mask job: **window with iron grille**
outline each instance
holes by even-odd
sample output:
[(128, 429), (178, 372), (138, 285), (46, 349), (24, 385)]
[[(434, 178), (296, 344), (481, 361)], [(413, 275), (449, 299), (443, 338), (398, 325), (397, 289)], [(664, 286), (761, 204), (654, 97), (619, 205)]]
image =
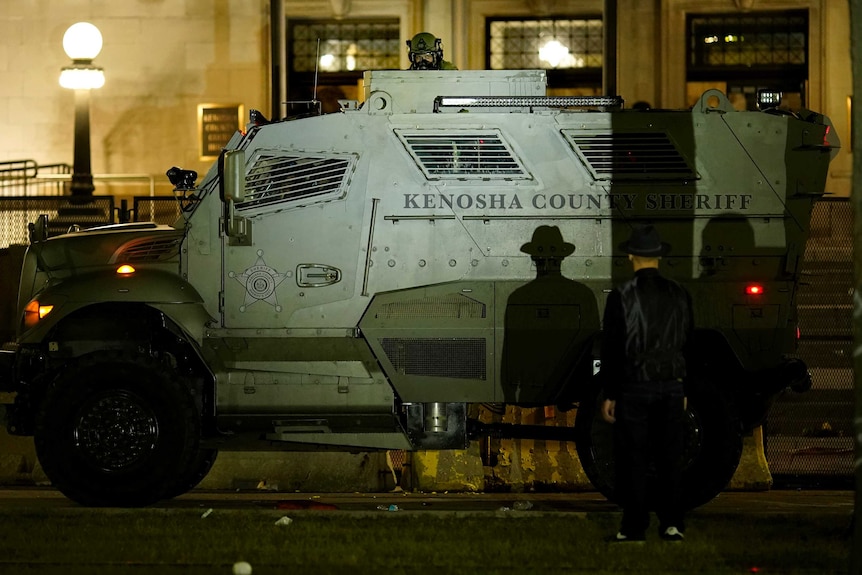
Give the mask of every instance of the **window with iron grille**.
[(291, 72), (304, 73), (318, 71), (322, 74), (344, 72), (361, 72), (365, 70), (397, 69), (403, 45), (401, 44), (399, 23), (397, 19), (379, 19), (381, 20), (315, 21), (291, 20), (289, 27), (288, 64)]
[(511, 69), (546, 69), (549, 88), (577, 88), (596, 91), (602, 84), (603, 48), (603, 24), (600, 16), (588, 16), (579, 18), (528, 18), (520, 19), (490, 18), (486, 20), (486, 68), (494, 70)]
[(716, 79), (716, 76), (761, 78), (765, 75), (778, 77), (807, 78), (808, 66), (808, 12), (804, 10), (733, 14), (688, 15), (688, 79), (692, 81)]
[(603, 25), (600, 17), (576, 19), (523, 19), (515, 20), (489, 19), (487, 23), (489, 44), (487, 67), (491, 69), (585, 69), (592, 68), (601, 70), (603, 49)]

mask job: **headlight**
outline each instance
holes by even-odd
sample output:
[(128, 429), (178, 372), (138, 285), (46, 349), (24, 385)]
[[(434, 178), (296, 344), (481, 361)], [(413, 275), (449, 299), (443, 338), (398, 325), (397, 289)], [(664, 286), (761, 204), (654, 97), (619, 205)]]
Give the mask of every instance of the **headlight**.
[(23, 319), (23, 325), (25, 329), (31, 329), (42, 319), (48, 315), (53, 309), (54, 305), (43, 305), (37, 300), (33, 300), (25, 307)]

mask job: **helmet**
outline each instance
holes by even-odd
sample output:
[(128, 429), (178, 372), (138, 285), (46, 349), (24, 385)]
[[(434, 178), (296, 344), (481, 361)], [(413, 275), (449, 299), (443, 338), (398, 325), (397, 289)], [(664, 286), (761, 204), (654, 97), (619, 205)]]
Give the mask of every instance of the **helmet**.
[(443, 52), (440, 38), (436, 38), (432, 33), (422, 32), (415, 35), (412, 39), (407, 41), (409, 49), (409, 57), (411, 64), (410, 69), (416, 70), (427, 69), (440, 69), (443, 61)]

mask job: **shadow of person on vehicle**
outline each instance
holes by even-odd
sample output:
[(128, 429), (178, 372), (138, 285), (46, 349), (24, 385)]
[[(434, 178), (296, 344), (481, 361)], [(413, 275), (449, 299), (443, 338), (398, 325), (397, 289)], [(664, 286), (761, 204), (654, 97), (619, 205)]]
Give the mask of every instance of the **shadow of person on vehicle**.
[(504, 400), (508, 403), (545, 405), (553, 403), (568, 384), (584, 348), (585, 340), (599, 328), (599, 316), (595, 294), (585, 285), (563, 276), (561, 270), (562, 260), (575, 252), (575, 245), (564, 241), (559, 228), (555, 226), (540, 226), (533, 231), (532, 239), (521, 247), (521, 251), (530, 255), (536, 269), (536, 278), (511, 292), (506, 302), (501, 367), (501, 382)]
[(750, 220), (740, 213), (729, 213), (718, 217), (711, 218), (704, 227), (701, 236), (701, 247), (697, 264), (698, 268), (698, 277), (702, 279), (720, 276), (722, 272), (732, 268), (733, 258), (755, 255), (754, 231)]
[[(716, 332), (705, 333), (701, 339), (707, 344), (688, 348), (687, 359), (690, 364), (700, 367), (699, 372), (702, 379), (722, 382), (726, 390), (747, 399), (734, 405), (735, 416), (749, 426), (762, 424), (773, 401), (787, 385), (787, 377), (778, 370), (766, 372), (733, 371), (726, 361), (719, 359), (732, 355), (740, 357), (745, 364), (751, 364), (758, 358), (764, 358), (767, 365), (780, 364), (780, 342), (777, 335), (779, 328), (779, 306), (765, 298), (763, 280), (781, 272), (778, 268), (797, 265), (786, 261), (784, 248), (779, 246), (772, 248), (756, 245), (754, 225), (742, 213), (732, 212), (711, 219), (703, 228), (698, 263), (700, 290), (712, 301), (731, 300), (731, 318), (724, 321), (732, 324), (732, 342), (721, 341)], [(719, 325), (722, 318), (716, 317), (709, 320), (711, 325)], [(720, 349), (728, 349), (723, 353), (715, 353)]]

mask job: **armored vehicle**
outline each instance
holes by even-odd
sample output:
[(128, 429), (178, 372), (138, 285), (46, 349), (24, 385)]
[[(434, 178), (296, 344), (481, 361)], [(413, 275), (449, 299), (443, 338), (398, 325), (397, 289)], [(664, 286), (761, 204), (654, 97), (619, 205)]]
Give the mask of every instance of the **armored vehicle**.
[[(188, 491), (207, 474), (218, 450), (262, 449), (411, 450), (461, 449), (480, 436), (544, 437), (576, 442), (582, 464), (598, 490), (614, 499), (610, 433), (596, 415), (602, 311), (607, 293), (632, 273), (625, 255), (616, 248), (635, 224), (653, 223), (673, 248), (661, 269), (687, 287), (695, 304), (696, 337), (691, 355), (685, 502), (692, 507), (709, 500), (726, 486), (740, 459), (742, 435), (763, 422), (772, 399), (790, 386), (801, 391), (810, 385), (805, 364), (793, 357), (797, 335), (795, 298), (812, 205), (823, 194), (829, 163), (839, 144), (827, 118), (809, 111), (736, 111), (722, 92), (710, 90), (689, 110), (629, 110), (618, 97), (548, 97), (545, 71), (366, 71), (363, 102), (343, 101), (340, 113), (270, 121), (254, 110), (201, 181), (193, 170), (168, 170), (183, 210), (174, 226), (136, 223), (86, 229), (48, 238), (45, 217), (33, 223), (20, 286), (21, 325), (15, 345), (2, 354), (2, 390), (16, 392), (6, 423), (12, 434), (32, 435), (46, 476), (68, 497), (85, 505), (143, 505)], [(578, 410), (573, 428), (481, 422), (478, 408), (553, 406)]]

